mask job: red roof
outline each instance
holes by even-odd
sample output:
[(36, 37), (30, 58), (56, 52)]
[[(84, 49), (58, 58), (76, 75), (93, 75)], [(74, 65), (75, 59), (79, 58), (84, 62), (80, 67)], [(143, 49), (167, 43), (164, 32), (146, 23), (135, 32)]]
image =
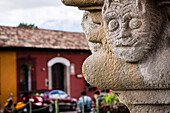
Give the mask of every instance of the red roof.
[(0, 47), (22, 47), (45, 48), (60, 49), (64, 49), (83, 50), (89, 50), (89, 45), (88, 47), (87, 41), (85, 37), (84, 33), (76, 33), (59, 31), (49, 30), (40, 29), (32, 28), (28, 28), (10, 27), (0, 26)]

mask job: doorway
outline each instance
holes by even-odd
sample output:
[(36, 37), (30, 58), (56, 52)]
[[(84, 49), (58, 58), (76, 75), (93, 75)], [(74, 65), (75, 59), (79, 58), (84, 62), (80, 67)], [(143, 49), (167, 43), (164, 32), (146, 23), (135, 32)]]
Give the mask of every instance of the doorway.
[(60, 63), (57, 63), (53, 65), (52, 68), (52, 89), (57, 89), (65, 91), (64, 90), (64, 65)]
[(20, 83), (19, 81), (20, 85), (20, 91), (22, 92), (31, 91), (31, 73), (30, 69), (31, 69), (30, 65), (27, 65), (25, 64), (21, 66), (20, 71)]
[[(70, 72), (69, 74), (70, 66), (70, 61), (65, 58), (61, 57), (56, 57), (52, 58), (52, 59), (48, 61), (48, 86), (49, 90), (54, 89), (60, 89), (64, 91), (68, 94), (70, 94)], [(57, 78), (58, 76), (58, 80)]]
[(36, 68), (35, 69), (36, 65), (36, 62), (35, 64), (36, 59), (29, 56), (21, 58), (19, 58), (17, 60), (17, 97), (18, 101), (20, 101), (23, 93), (30, 91), (32, 91), (36, 90), (36, 70), (35, 72)]

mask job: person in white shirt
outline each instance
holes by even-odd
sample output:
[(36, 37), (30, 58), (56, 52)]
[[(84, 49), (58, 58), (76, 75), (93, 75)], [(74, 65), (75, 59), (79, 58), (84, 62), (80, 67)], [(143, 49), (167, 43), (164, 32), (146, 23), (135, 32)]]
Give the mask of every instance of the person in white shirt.
[(82, 113), (82, 112), (83, 98), (84, 100), (84, 112), (88, 113), (89, 112), (91, 111), (92, 99), (88, 96), (87, 96), (85, 91), (82, 91), (81, 94), (82, 95), (79, 99), (78, 103), (80, 110), (80, 112), (78, 113)]

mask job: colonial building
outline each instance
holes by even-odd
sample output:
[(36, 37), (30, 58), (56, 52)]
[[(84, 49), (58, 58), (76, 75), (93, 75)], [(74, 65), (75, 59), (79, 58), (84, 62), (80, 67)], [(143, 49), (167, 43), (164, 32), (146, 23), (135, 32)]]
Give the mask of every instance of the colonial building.
[[(73, 97), (80, 98), (80, 92), (86, 89), (86, 82), (81, 74), (82, 65), (85, 59), (91, 54), (88, 47), (87, 42), (83, 33), (74, 33), (68, 32), (39, 29), (32, 28), (30, 29), (14, 27), (8, 27), (0, 26), (0, 100), (1, 106), (12, 91), (14, 100), (15, 101), (19, 100), (21, 95), (25, 92), (37, 90), (52, 89), (59, 89), (63, 90)], [(93, 92), (89, 92), (89, 94), (93, 95)]]

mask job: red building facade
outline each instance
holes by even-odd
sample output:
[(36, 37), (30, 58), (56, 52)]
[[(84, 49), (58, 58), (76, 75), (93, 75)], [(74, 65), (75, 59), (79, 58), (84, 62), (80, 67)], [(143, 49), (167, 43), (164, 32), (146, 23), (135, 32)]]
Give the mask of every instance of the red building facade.
[[(82, 72), (82, 65), (84, 60), (90, 55), (90, 51), (63, 51), (59, 50), (51, 51), (47, 50), (43, 51), (37, 50), (32, 51), (30, 50), (26, 50), (20, 51), (22, 50), (18, 51), (17, 52), (17, 86), (18, 98), (22, 92), (23, 92), (27, 91), (51, 89), (59, 89), (63, 90), (73, 97), (77, 97), (76, 98), (80, 97), (80, 94), (83, 89), (84, 91), (86, 87), (86, 83), (83, 77), (78, 77)], [(58, 82), (60, 84), (55, 84), (52, 82), (57, 82), (56, 80), (53, 80), (54, 76), (64, 76), (61, 78), (59, 77), (55, 78), (61, 80), (59, 81)], [(52, 67), (58, 64), (58, 68), (60, 68), (59, 70), (55, 70), (55, 67)], [(24, 90), (22, 87), (23, 83), (25, 88)], [(59, 71), (55, 74), (53, 71)], [(28, 69), (23, 69), (24, 66)], [(23, 79), (22, 75), (26, 77)], [(25, 70), (25, 71), (23, 75), (23, 70)], [(25, 73), (27, 73), (30, 75), (26, 75)]]
[[(67, 93), (72, 97), (79, 98), (81, 95), (81, 91), (86, 90), (88, 95), (92, 96), (94, 92), (95, 88), (90, 86), (89, 88), (87, 83), (81, 75), (82, 71), (82, 65), (84, 61), (91, 53), (88, 46), (87, 42), (83, 33), (74, 33), (59, 31), (53, 31), (40, 29), (30, 28), (28, 29), (24, 28), (12, 27), (8, 27), (0, 26), (0, 51), (10, 51), (16, 53), (16, 59), (16, 74), (10, 76), (17, 76), (17, 89), (16, 94), (19, 101), (23, 93), (31, 91), (42, 90), (60, 89), (65, 91)], [(6, 76), (5, 74), (1, 76)]]

